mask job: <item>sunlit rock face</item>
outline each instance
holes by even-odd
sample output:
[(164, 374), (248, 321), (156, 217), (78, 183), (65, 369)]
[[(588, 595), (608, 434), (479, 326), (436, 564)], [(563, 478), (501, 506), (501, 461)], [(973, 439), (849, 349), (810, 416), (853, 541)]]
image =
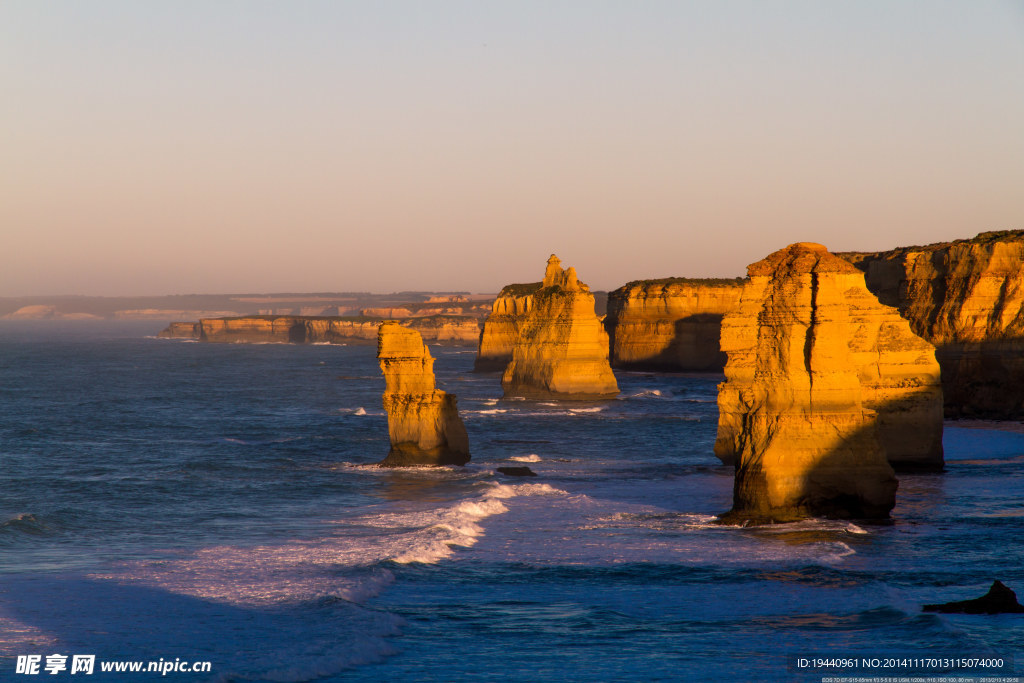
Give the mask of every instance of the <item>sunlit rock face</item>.
[(897, 307), (916, 333), (933, 344), (942, 370), (946, 416), (951, 417), (981, 417), (997, 419), (1024, 418), (1024, 230), (981, 233), (972, 239), (873, 253), (838, 253), (864, 272), (869, 289), (884, 303)]
[(531, 309), (533, 301), (532, 295), (541, 288), (542, 282), (525, 284), (512, 284), (503, 288), (493, 303), (491, 312), (484, 321), (474, 367), (475, 372), (503, 372), (511, 360), (513, 349), (522, 322)]
[(605, 325), (610, 337), (612, 367), (664, 371), (722, 371), (726, 358), (719, 344), (722, 317), (738, 307), (743, 280), (669, 278), (661, 280), (644, 280), (631, 282), (610, 293)]
[(580, 283), (573, 267), (562, 270), (558, 257), (551, 255), (541, 288), (532, 294), (528, 312), (521, 321), (512, 356), (501, 381), (506, 396), (522, 396), (534, 398), (558, 398), (595, 399), (616, 396), (619, 390), (608, 360), (608, 338), (601, 321), (595, 313), (594, 298), (586, 284)]
[(932, 346), (912, 333), (895, 309), (881, 304), (867, 289), (861, 272), (814, 243), (797, 243), (750, 266), (738, 309), (723, 319), (721, 343), (728, 356), (725, 381), (719, 387), (719, 430), (714, 452), (725, 462), (736, 464), (733, 510), (723, 518), (735, 521), (785, 521), (810, 516), (885, 518), (894, 504), (897, 485), (890, 459), (928, 468), (941, 467), (941, 388)]
[[(316, 317), (281, 315), (257, 315), (239, 317), (202, 319), (197, 323), (173, 322), (158, 336), (176, 338), (193, 338), (208, 342), (233, 343), (346, 343), (353, 340), (375, 340), (382, 320), (357, 316), (342, 317), (334, 316)], [(424, 339), (457, 343), (476, 343), (480, 333), (478, 321), (472, 317), (436, 315), (403, 319), (401, 324), (419, 332)]]
[(436, 389), (432, 358), (419, 333), (391, 320), (380, 325), (378, 332), (378, 358), (386, 383), (382, 404), (387, 414), (391, 449), (381, 466), (456, 465), (463, 465), (470, 460), (467, 432), (457, 410), (456, 396)]

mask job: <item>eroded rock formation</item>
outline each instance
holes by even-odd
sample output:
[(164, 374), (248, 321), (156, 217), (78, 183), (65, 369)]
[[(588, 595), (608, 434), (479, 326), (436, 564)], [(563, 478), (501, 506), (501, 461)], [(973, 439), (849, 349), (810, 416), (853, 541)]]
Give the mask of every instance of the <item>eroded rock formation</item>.
[(394, 321), (387, 321), (380, 325), (378, 333), (378, 358), (386, 383), (383, 404), (387, 413), (391, 450), (381, 466), (454, 465), (463, 465), (470, 460), (467, 434), (463, 423), (458, 414), (455, 395), (436, 389), (432, 358), (419, 333)]
[(996, 580), (985, 595), (974, 599), (938, 604), (923, 605), (922, 611), (927, 612), (950, 613), (979, 614), (1024, 613), (1024, 607), (1019, 602), (1014, 591), (1001, 582)]
[(518, 336), (521, 323), (532, 308), (532, 295), (543, 286), (541, 282), (525, 284), (512, 284), (503, 288), (493, 303), (491, 312), (484, 321), (474, 368), (476, 372), (504, 371), (512, 358), (513, 347)]
[(721, 371), (727, 359), (719, 344), (722, 316), (738, 307), (743, 280), (670, 278), (660, 280), (646, 280), (631, 282), (610, 293), (605, 325), (610, 337), (611, 363), (614, 367), (667, 371)]
[(982, 233), (972, 239), (873, 253), (838, 253), (864, 272), (869, 289), (884, 303), (897, 307), (916, 333), (933, 344), (942, 370), (946, 415), (950, 417), (1024, 418), (1024, 230)]
[(941, 467), (941, 389), (932, 346), (912, 333), (895, 309), (880, 304), (866, 288), (861, 272), (816, 244), (798, 242), (750, 266), (738, 309), (723, 318), (721, 345), (728, 355), (726, 381), (719, 386), (719, 430), (714, 452), (724, 461), (736, 463), (733, 511), (724, 517), (729, 520), (781, 521), (810, 516), (885, 518), (894, 504), (897, 483), (889, 460), (909, 462), (918, 467)]
[[(194, 338), (201, 341), (227, 343), (345, 343), (355, 340), (376, 340), (381, 319), (360, 317), (314, 317), (266, 315), (225, 318), (202, 319), (197, 323), (172, 323), (158, 336), (172, 338)], [(420, 333), (424, 339), (465, 344), (478, 342), (480, 328), (477, 319), (457, 316), (430, 316), (404, 319), (401, 324)]]
[(571, 398), (586, 399), (607, 398), (618, 394), (618, 386), (608, 360), (608, 336), (594, 310), (594, 298), (587, 285), (579, 282), (574, 268), (562, 269), (558, 258), (553, 255), (549, 258), (542, 287), (532, 294), (528, 312), (521, 321), (512, 356), (503, 376), (502, 385), (506, 395), (523, 396), (535, 398)]

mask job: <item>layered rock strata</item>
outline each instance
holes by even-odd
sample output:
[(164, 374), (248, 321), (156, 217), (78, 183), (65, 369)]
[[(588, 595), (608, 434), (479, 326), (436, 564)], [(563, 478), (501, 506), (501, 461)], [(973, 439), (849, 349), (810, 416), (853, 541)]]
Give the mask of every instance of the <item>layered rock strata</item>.
[(525, 284), (512, 284), (503, 288), (492, 305), (491, 312), (484, 321), (474, 367), (474, 372), (499, 372), (505, 370), (512, 358), (513, 349), (522, 322), (531, 309), (533, 300), (532, 295), (543, 286), (541, 282)]
[(700, 279), (670, 278), (659, 280), (646, 280), (630, 282), (609, 294), (605, 325), (610, 338), (610, 355), (612, 367), (664, 371), (722, 371), (726, 357), (719, 344), (722, 317), (738, 307), (743, 279)]
[[(196, 323), (173, 323), (158, 336), (172, 338), (193, 338), (201, 341), (224, 343), (345, 343), (355, 340), (371, 341), (376, 339), (382, 319), (357, 317), (313, 317), (269, 315), (228, 318), (203, 319)], [(401, 320), (401, 324), (420, 333), (424, 339), (463, 344), (476, 343), (481, 332), (477, 319), (455, 316), (433, 316)]]
[(553, 255), (549, 258), (542, 287), (531, 294), (527, 312), (520, 321), (511, 359), (502, 377), (502, 385), (506, 396), (523, 396), (533, 398), (561, 398), (594, 399), (616, 396), (619, 390), (608, 360), (608, 337), (594, 309), (594, 298), (586, 284), (579, 282), (574, 268), (562, 269), (558, 258)]
[(378, 358), (386, 383), (383, 405), (387, 413), (391, 450), (381, 466), (458, 465), (463, 465), (470, 460), (467, 432), (457, 410), (456, 396), (436, 389), (432, 357), (418, 332), (407, 328), (394, 321), (388, 321), (380, 325), (378, 332)]
[(866, 288), (861, 272), (816, 244), (798, 242), (750, 266), (738, 309), (723, 318), (721, 343), (728, 356), (725, 382), (719, 386), (719, 430), (714, 452), (726, 462), (735, 462), (734, 507), (725, 520), (784, 521), (810, 516), (885, 518), (894, 504), (897, 483), (889, 460), (912, 463), (916, 467), (941, 467), (941, 392), (933, 348), (914, 334), (895, 309), (880, 304)]
[(838, 253), (864, 272), (868, 288), (884, 303), (897, 307), (916, 333), (933, 344), (941, 367), (947, 417), (974, 417), (1000, 419), (1024, 419), (1024, 230), (981, 233), (972, 239), (872, 253)]

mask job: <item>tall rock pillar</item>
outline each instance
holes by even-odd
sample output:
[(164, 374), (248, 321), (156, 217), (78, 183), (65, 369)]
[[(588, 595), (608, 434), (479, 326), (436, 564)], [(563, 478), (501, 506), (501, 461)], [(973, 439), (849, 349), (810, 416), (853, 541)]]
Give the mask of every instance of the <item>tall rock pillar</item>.
[(391, 450), (381, 466), (450, 465), (463, 465), (470, 460), (467, 432), (457, 410), (456, 396), (436, 389), (432, 358), (419, 333), (390, 320), (380, 324), (378, 332), (378, 359), (386, 381), (383, 404), (387, 413)]

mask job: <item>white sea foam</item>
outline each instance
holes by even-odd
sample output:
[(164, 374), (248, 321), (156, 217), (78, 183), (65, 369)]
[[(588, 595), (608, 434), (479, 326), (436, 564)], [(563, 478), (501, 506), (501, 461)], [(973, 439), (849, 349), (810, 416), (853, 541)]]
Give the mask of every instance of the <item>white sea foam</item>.
[(513, 456), (508, 459), (512, 461), (523, 462), (540, 462), (541, 458), (536, 454), (530, 454), (522, 456)]
[(597, 407), (583, 408), (575, 408), (569, 409), (569, 413), (572, 414), (595, 413), (604, 411), (606, 407), (602, 406), (595, 406)]
[(467, 414), (473, 414), (490, 415), (507, 413), (508, 411), (505, 409), (499, 409), (495, 408), (491, 409), (476, 411), (463, 411)]
[(360, 407), (355, 411), (354, 415), (361, 416), (365, 416), (367, 413), (365, 409), (366, 408)]
[(661, 390), (653, 389), (651, 390), (642, 390), (637, 393), (631, 394), (629, 398), (656, 397), (661, 397), (665, 396)]

